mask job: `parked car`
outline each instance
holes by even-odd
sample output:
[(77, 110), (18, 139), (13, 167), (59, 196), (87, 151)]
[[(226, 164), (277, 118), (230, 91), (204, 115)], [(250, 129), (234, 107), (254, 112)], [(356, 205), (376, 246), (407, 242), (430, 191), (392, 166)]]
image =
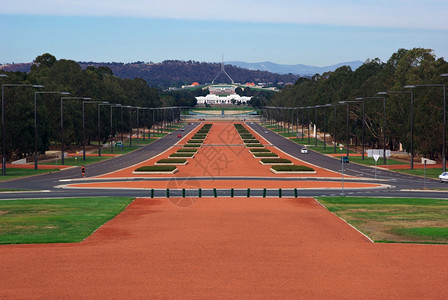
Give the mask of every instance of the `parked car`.
[(121, 141), (117, 141), (114, 146), (117, 147), (123, 147), (123, 143)]
[(307, 154), (308, 153), (308, 149), (304, 147), (304, 148), (301, 149), (301, 153), (303, 154)]
[(349, 159), (348, 156), (342, 156), (340, 162), (343, 163), (349, 163)]
[(186, 129), (184, 128), (179, 129), (182, 131), (183, 131)]
[(440, 176), (439, 174), (439, 178), (440, 182), (448, 182), (448, 172), (443, 172)]

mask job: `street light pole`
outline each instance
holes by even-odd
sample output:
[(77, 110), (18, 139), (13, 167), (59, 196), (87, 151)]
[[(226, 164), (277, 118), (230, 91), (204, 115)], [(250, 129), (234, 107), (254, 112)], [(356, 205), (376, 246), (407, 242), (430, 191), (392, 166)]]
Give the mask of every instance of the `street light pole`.
[[(444, 84), (425, 84), (421, 85), (408, 85), (403, 87), (406, 88), (427, 87), (442, 87), (443, 89), (443, 132), (442, 136), (443, 140), (442, 149), (442, 166), (443, 172), (446, 172), (446, 85)], [(448, 74), (443, 74), (440, 76), (444, 77), (448, 76)]]
[(101, 103), (100, 104), (99, 102), (97, 111), (98, 115), (98, 155), (100, 158), (101, 154), (101, 130), (100, 113), (100, 107), (104, 105), (108, 105), (110, 106), (109, 102), (103, 102)]
[[(6, 137), (5, 116), (5, 108), (4, 91), (4, 87), (30, 87), (37, 88), (41, 88), (45, 87), (41, 85), (23, 84), (2, 84), (2, 115), (1, 113), (2, 119), (2, 176), (6, 176)], [(8, 76), (7, 75), (3, 74), (2, 74), (1, 74), (3, 78)]]
[(383, 126), (382, 132), (383, 130), (383, 164), (386, 165), (386, 134), (385, 130), (386, 126), (385, 123), (386, 123), (385, 119), (386, 111), (386, 97), (358, 97), (360, 98), (356, 98), (356, 100), (379, 99), (382, 99), (383, 101)]
[(111, 138), (111, 153), (113, 153), (113, 108), (118, 107), (122, 108), (121, 107), (121, 104), (112, 104), (110, 108), (110, 120), (111, 132), (110, 130)]
[(38, 170), (38, 151), (37, 147), (38, 141), (38, 135), (37, 116), (37, 94), (53, 94), (68, 95), (71, 93), (67, 92), (35, 92), (34, 99), (34, 169)]
[(92, 98), (80, 97), (61, 97), (61, 139), (61, 164), (64, 165), (64, 135), (63, 108), (63, 101), (66, 100), (89, 100)]
[(411, 136), (410, 149), (411, 156), (410, 165), (410, 169), (414, 169), (413, 163), (414, 157), (414, 145), (413, 147), (414, 141), (414, 134), (413, 136), (414, 123), (413, 116), (414, 118), (413, 108), (414, 96), (413, 91), (389, 91), (385, 92), (379, 92), (376, 94), (381, 95), (385, 95), (394, 93), (399, 94), (407, 93), (411, 95), (410, 110), (410, 132)]

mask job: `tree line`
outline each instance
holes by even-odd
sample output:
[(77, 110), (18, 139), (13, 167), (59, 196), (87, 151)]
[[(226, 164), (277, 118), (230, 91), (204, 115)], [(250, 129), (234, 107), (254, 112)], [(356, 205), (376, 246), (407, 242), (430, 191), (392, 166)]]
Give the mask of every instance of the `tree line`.
[[(12, 160), (22, 158), (34, 152), (34, 98), (37, 104), (38, 151), (42, 153), (54, 146), (60, 144), (61, 138), (61, 97), (85, 97), (100, 102), (107, 102), (124, 106), (155, 108), (166, 106), (195, 106), (194, 96), (186, 94), (170, 96), (165, 94), (161, 98), (161, 92), (157, 89), (149, 86), (146, 81), (140, 78), (130, 79), (122, 79), (114, 75), (110, 68), (101, 66), (97, 67), (90, 66), (83, 70), (79, 64), (72, 60), (57, 59), (52, 55), (47, 53), (36, 57), (28, 73), (22, 72), (3, 72), (8, 77), (0, 77), (0, 82), (3, 86), (5, 108), (4, 113), (6, 158)], [(63, 104), (64, 139), (66, 148), (83, 144), (82, 102), (77, 99), (65, 99)], [(157, 121), (162, 117), (160, 113), (152, 115), (154, 110), (140, 111), (139, 120), (136, 119), (136, 109), (113, 108), (113, 136), (121, 129), (122, 124), (129, 124), (134, 127), (146, 125), (150, 127), (153, 120)], [(85, 129), (87, 144), (98, 139), (97, 119), (98, 103), (85, 103)], [(110, 106), (100, 106), (100, 116), (102, 123), (100, 135), (105, 142), (110, 136), (111, 129), (109, 124)], [(43, 91), (66, 92), (70, 95), (38, 93)], [(44, 89), (24, 86), (12, 86), (19, 85), (43, 85)], [(175, 118), (174, 114), (165, 114), (164, 118)], [(127, 130), (130, 125), (124, 125)], [(121, 124), (121, 113), (123, 120)]]
[[(443, 129), (443, 87), (448, 81), (448, 77), (439, 76), (448, 73), (448, 63), (442, 58), (437, 58), (432, 49), (415, 48), (410, 50), (400, 49), (385, 62), (378, 59), (368, 60), (355, 71), (346, 66), (341, 67), (332, 72), (317, 74), (311, 78), (300, 78), (292, 85), (284, 88), (271, 99), (256, 103), (257, 107), (272, 105), (270, 106), (302, 108), (294, 110), (277, 110), (276, 119), (286, 121), (294, 119), (294, 123), (301, 123), (304, 112), (304, 123), (313, 122), (317, 118), (317, 126), (322, 130), (333, 133), (335, 121), (334, 106), (337, 105), (336, 114), (336, 137), (338, 141), (345, 141), (346, 133), (346, 114), (347, 104), (338, 105), (340, 101), (357, 101), (356, 98), (367, 98), (358, 101), (364, 101), (366, 118), (362, 119), (362, 102), (349, 103), (349, 131), (350, 139), (360, 141), (362, 132), (362, 124), (365, 124), (365, 142), (368, 147), (380, 149), (383, 145), (383, 102), (381, 96), (386, 98), (385, 128), (386, 148), (393, 150), (398, 150), (401, 143), (406, 150), (410, 151), (411, 97), (411, 90), (413, 94), (414, 144), (414, 151), (418, 154), (437, 159), (441, 156)], [(332, 109), (326, 108), (326, 120), (323, 124), (323, 108), (303, 108), (326, 104), (333, 104)], [(441, 85), (437, 86), (404, 87), (411, 85)], [(390, 92), (386, 94), (378, 94), (378, 92)], [(309, 112), (311, 121), (307, 117)]]

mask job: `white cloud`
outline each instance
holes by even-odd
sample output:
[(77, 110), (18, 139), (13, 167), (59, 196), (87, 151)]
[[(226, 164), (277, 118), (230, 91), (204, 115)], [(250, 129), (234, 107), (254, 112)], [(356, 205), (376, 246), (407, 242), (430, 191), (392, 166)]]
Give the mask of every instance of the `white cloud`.
[(105, 16), (203, 20), (243, 21), (273, 23), (325, 24), (330, 25), (387, 27), (425, 29), (448, 29), (448, 22), (446, 22), (446, 14), (448, 10), (448, 2), (444, 0), (329, 0), (280, 0), (276, 1), (258, 0), (229, 0), (225, 1), (197, 0), (95, 0), (0, 0), (0, 13), (7, 14), (79, 16)]

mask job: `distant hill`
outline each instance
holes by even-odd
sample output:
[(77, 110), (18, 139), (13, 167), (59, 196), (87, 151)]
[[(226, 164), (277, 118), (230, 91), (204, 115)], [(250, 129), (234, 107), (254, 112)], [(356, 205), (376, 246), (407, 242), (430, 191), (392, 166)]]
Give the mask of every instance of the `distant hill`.
[(293, 74), (303, 76), (312, 76), (316, 74), (321, 74), (326, 72), (333, 71), (342, 66), (350, 66), (354, 70), (355, 70), (364, 63), (362, 61), (358, 61), (346, 62), (328, 66), (320, 67), (305, 65), (301, 64), (291, 65), (276, 64), (271, 62), (265, 62), (251, 63), (236, 61), (230, 61), (225, 63), (251, 70), (258, 70), (281, 74)]
[[(220, 73), (221, 67), (221, 63), (212, 63), (189, 61), (168, 60), (161, 63), (146, 63), (142, 62), (128, 63), (124, 63), (110, 62), (106, 63), (90, 62), (78, 62), (83, 69), (89, 66), (99, 67), (102, 66), (109, 67), (115, 76), (128, 79), (141, 78), (145, 79), (149, 85), (161, 88), (166, 88), (174, 86), (190, 85), (194, 82), (201, 84), (209, 83)], [(243, 83), (252, 82), (256, 84), (261, 83), (266, 83), (276, 85), (291, 84), (295, 83), (299, 76), (290, 74), (277, 74), (266, 71), (245, 69), (240, 67), (230, 65), (226, 65), (225, 70), (234, 81), (238, 83)], [(3, 69), (7, 71), (16, 71), (29, 72), (31, 64), (12, 64), (0, 66)], [(230, 83), (229, 78), (222, 73), (216, 80), (217, 83)]]

